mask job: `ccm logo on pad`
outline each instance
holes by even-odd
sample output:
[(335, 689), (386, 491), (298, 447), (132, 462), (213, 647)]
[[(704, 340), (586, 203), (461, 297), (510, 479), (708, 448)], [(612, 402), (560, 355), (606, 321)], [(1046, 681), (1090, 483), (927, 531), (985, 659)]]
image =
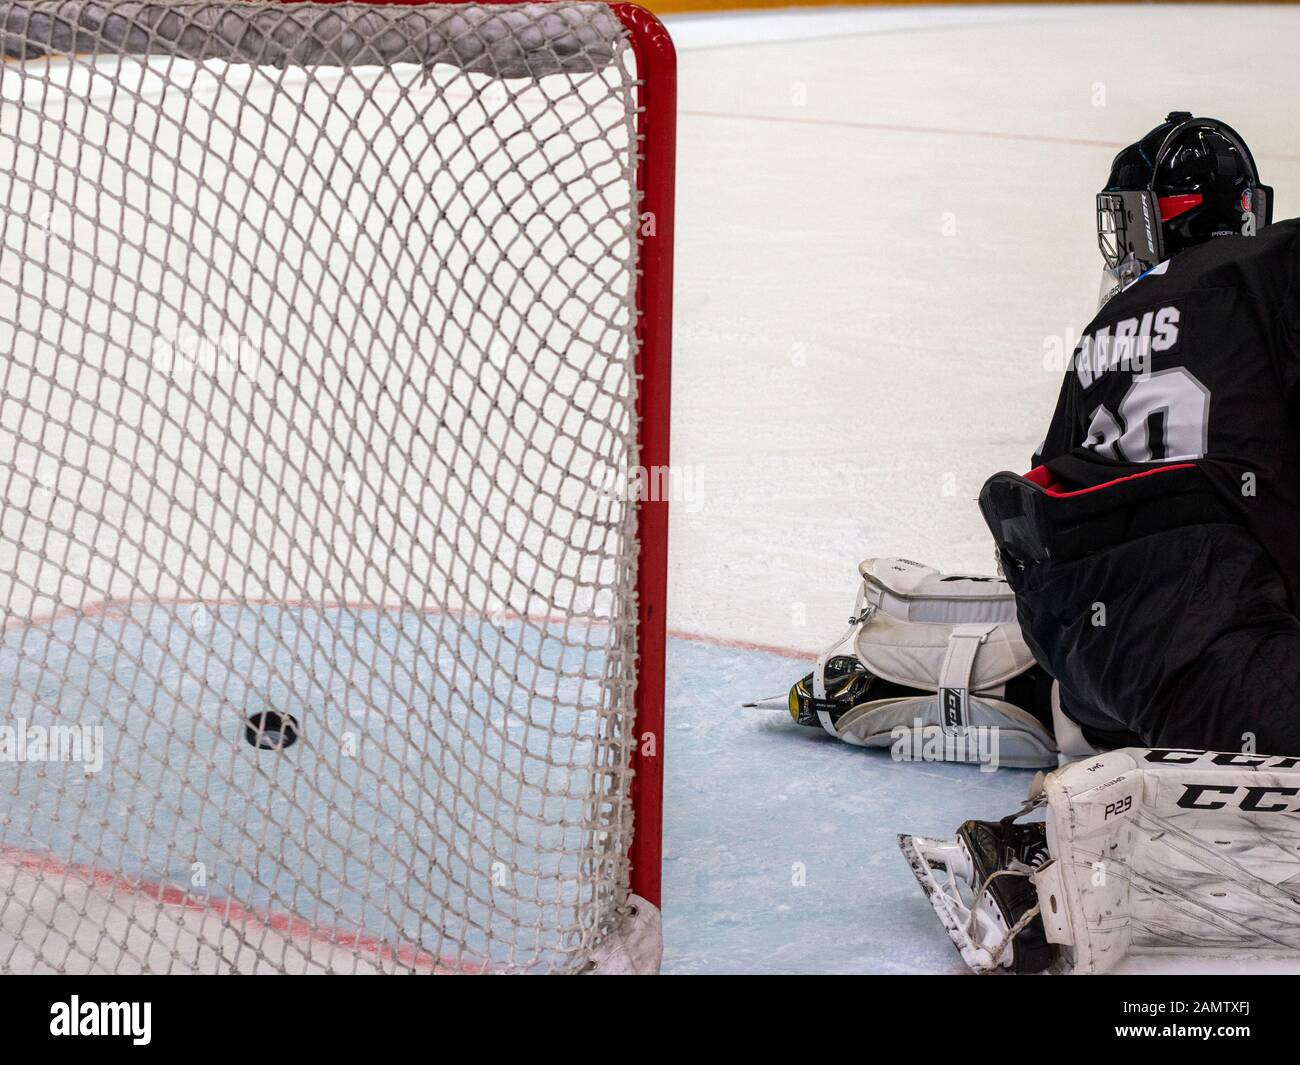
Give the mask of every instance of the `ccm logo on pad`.
[(1300, 803), (1283, 801), (1300, 796), (1300, 787), (1213, 785), (1209, 784), (1186, 784), (1176, 806), (1187, 809), (1216, 810), (1231, 806), (1245, 811), (1281, 813), (1300, 812)]

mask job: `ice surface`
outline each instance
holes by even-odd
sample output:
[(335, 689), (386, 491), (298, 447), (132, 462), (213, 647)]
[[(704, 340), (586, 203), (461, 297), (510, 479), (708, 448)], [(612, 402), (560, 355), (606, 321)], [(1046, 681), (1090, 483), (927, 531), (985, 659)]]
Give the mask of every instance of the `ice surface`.
[[(0, 634), (0, 702), (26, 730), (83, 728), (75, 759), (4, 766), (4, 846), (0, 847), (0, 964), (15, 969), (213, 971), (217, 954), (235, 971), (479, 968), (566, 960), (562, 924), (591, 905), (597, 845), (585, 835), (589, 804), (610, 787), (598, 780), (599, 688), (607, 657), (599, 644), (573, 645), (573, 625), (517, 619), (486, 620), (454, 613), (229, 604), (211, 608), (144, 604), (89, 617), (70, 615)], [(302, 738), (283, 749), (258, 749), (245, 739), (247, 720), (270, 709), (291, 718)], [(489, 656), (496, 667), (490, 691), (464, 667), (474, 656)], [(503, 877), (482, 876), (496, 864)]]

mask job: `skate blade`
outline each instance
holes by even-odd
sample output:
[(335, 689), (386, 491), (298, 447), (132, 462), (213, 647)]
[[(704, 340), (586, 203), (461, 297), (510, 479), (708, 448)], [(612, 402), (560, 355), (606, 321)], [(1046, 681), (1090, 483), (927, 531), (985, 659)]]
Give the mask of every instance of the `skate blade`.
[(780, 710), (789, 713), (789, 695), (785, 694), (742, 704), (742, 708), (751, 708), (765, 710)]
[[(971, 932), (973, 926), (971, 909), (962, 899), (957, 884), (957, 874), (953, 868), (961, 859), (960, 846), (953, 840), (940, 840), (903, 834), (898, 836), (899, 847), (950, 939), (957, 948), (965, 964), (976, 973), (983, 974), (999, 971), (1005, 946), (999, 949), (997, 957), (973, 938)], [(945, 875), (942, 882), (936, 875), (936, 871)]]

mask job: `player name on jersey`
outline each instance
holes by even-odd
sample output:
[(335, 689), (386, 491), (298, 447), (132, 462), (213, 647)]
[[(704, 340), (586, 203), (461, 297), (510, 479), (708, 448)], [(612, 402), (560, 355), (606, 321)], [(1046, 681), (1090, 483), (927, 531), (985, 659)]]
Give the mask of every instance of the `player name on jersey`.
[(1149, 372), (1152, 358), (1157, 354), (1171, 354), (1177, 351), (1180, 337), (1181, 312), (1176, 305), (1168, 305), (1107, 325), (1084, 335), (1075, 353), (1073, 368), (1083, 389), (1089, 389), (1103, 373), (1117, 370), (1137, 374)]

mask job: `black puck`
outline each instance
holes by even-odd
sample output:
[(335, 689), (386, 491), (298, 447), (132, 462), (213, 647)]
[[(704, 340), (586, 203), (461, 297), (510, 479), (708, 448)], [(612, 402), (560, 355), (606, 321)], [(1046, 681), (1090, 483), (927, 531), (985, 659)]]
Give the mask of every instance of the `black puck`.
[(262, 750), (284, 750), (294, 745), (297, 741), (299, 733), (299, 724), (292, 715), (267, 710), (255, 714), (248, 718), (245, 731), (245, 738), (250, 745)]

